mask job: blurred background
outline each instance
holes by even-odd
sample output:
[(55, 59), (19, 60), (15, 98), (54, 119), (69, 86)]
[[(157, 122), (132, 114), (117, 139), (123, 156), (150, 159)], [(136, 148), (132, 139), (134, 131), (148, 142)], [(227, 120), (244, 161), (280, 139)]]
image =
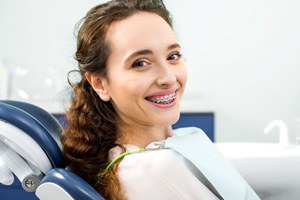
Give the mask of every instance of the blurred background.
[[(189, 78), (185, 96), (182, 103), (182, 112), (189, 113), (214, 113), (214, 137), (217, 142), (233, 141), (278, 142), (278, 130), (273, 130), (268, 134), (264, 134), (263, 129), (273, 120), (280, 119), (287, 125), (290, 142), (296, 142), (296, 137), (300, 138), (300, 4), (299, 0), (248, 0), (244, 1), (234, 0), (221, 1), (165, 0), (166, 5), (173, 15), (175, 32), (182, 46), (189, 74)], [(35, 0), (0, 0), (0, 99), (8, 99), (19, 100), (33, 103), (42, 107), (53, 114), (63, 114), (68, 101), (70, 90), (67, 81), (67, 72), (78, 67), (73, 57), (76, 47), (76, 39), (74, 33), (75, 24), (83, 17), (90, 8), (104, 1), (88, 0), (41, 1)]]

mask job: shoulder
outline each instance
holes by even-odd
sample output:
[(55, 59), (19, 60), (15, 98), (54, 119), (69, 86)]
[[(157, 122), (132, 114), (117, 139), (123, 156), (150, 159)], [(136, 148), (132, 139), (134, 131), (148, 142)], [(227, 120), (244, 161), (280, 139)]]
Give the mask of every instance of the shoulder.
[(154, 150), (137, 153), (132, 154), (125, 157), (124, 158), (119, 165), (120, 171), (125, 170), (133, 170), (136, 172), (140, 171), (139, 170), (143, 171), (145, 169), (154, 173), (160, 173), (164, 168), (179, 162), (183, 162), (183, 157), (176, 152), (170, 149), (160, 149), (158, 150)]
[(172, 194), (172, 200), (177, 192), (173, 190), (174, 180), (179, 171), (184, 171), (182, 167), (183, 162), (183, 158), (178, 154), (174, 151), (170, 149), (160, 149), (162, 150), (151, 151), (138, 153), (129, 155), (124, 158), (119, 165), (118, 170), (118, 175), (123, 188), (128, 195), (135, 198), (140, 199), (149, 199), (149, 195), (154, 196), (157, 194), (150, 194), (156, 191), (161, 191), (161, 197), (165, 198), (170, 199), (171, 197), (164, 196)]
[(159, 149), (161, 150), (148, 151), (129, 155), (124, 158), (119, 165), (118, 170), (118, 175), (123, 189), (128, 196), (128, 199), (171, 199), (177, 200), (188, 199), (212, 199), (210, 198), (201, 198), (211, 196), (210, 192), (206, 188), (189, 169), (186, 159), (172, 149)]

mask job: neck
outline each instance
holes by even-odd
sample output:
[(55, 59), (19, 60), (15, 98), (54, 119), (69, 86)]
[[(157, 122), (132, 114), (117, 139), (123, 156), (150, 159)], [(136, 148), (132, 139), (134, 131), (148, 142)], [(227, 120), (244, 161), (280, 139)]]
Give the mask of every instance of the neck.
[(146, 147), (149, 144), (155, 141), (165, 140), (168, 137), (172, 136), (172, 130), (171, 126), (157, 127), (153, 127), (147, 126), (135, 128), (126, 126), (119, 126), (118, 129), (119, 132), (121, 137), (116, 141), (120, 144), (132, 144), (142, 148)]

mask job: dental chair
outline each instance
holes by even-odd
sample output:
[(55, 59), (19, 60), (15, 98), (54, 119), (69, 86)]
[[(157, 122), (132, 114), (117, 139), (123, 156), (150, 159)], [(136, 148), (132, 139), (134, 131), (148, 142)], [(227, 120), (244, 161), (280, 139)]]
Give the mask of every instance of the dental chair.
[[(42, 200), (72, 200), (103, 200), (104, 198), (93, 188), (86, 182), (78, 176), (66, 169), (61, 149), (61, 144), (59, 138), (62, 128), (58, 121), (49, 113), (37, 106), (27, 103), (18, 101), (0, 100), (0, 183), (9, 187), (18, 179), (22, 186), (24, 192), (34, 192), (37, 197)], [(0, 199), (4, 198), (3, 197), (0, 190)]]

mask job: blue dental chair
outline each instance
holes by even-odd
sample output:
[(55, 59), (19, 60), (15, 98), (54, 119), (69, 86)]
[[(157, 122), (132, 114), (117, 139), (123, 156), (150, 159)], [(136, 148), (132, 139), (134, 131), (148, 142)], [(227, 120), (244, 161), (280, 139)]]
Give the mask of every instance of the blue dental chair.
[[(14, 183), (18, 179), (23, 187), (24, 192), (34, 192), (37, 197), (42, 200), (58, 199), (69, 200), (103, 200), (104, 198), (93, 188), (86, 182), (78, 176), (66, 169), (61, 149), (61, 144), (59, 138), (62, 128), (58, 121), (50, 114), (44, 110), (34, 105), (27, 103), (18, 101), (0, 100), (0, 183), (8, 187)], [(2, 197), (0, 189), (0, 199), (4, 198)]]

